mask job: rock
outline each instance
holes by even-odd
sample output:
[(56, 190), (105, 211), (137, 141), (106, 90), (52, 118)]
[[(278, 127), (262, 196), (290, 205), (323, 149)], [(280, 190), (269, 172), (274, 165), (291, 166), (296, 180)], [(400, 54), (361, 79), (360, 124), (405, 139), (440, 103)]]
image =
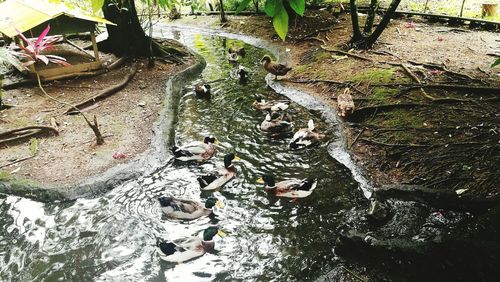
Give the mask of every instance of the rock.
[(368, 210), (367, 215), (373, 219), (379, 221), (383, 221), (387, 219), (389, 215), (388, 207), (384, 204), (381, 202), (376, 200), (372, 200), (370, 204), (370, 206)]

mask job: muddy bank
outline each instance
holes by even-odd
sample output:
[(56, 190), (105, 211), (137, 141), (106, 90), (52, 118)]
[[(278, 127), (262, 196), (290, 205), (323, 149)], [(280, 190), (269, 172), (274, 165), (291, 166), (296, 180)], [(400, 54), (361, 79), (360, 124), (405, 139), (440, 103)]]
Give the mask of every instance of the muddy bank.
[[(67, 109), (55, 104), (39, 94), (37, 88), (22, 88), (4, 92), (4, 100), (17, 105), (13, 108), (2, 112), (8, 128), (22, 126), (18, 123), (24, 120), (28, 123), (36, 116), (41, 123), (47, 123), (52, 116), (60, 125), (60, 135), (39, 139), (36, 155), (31, 159), (3, 168), (0, 175), (2, 192), (36, 199), (41, 201), (64, 200), (97, 195), (111, 189), (119, 184), (161, 167), (169, 159), (167, 149), (172, 141), (172, 133), (181, 88), (184, 83), (199, 73), (205, 65), (203, 58), (192, 55), (184, 65), (176, 66), (157, 62), (153, 70), (148, 69), (142, 61), (137, 62), (138, 73), (125, 89), (101, 102), (94, 108), (86, 112), (87, 116), (97, 115), (106, 144), (99, 146), (94, 145), (93, 134), (81, 117), (64, 115), (60, 113)], [(121, 78), (124, 69), (102, 76), (85, 79), (77, 79), (52, 83), (44, 88), (50, 93), (60, 99), (67, 99), (73, 103), (83, 100), (85, 96), (92, 96), (94, 91), (88, 90), (108, 86)], [(1, 164), (29, 154), (29, 143), (12, 145), (2, 149)], [(17, 119), (13, 119), (19, 114), (25, 114)]]

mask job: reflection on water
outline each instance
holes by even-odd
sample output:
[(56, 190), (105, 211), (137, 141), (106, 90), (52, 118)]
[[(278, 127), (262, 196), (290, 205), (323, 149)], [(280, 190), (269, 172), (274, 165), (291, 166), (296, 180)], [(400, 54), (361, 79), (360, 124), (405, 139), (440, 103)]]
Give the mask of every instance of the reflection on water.
[[(212, 83), (212, 101), (196, 99), (192, 90), (196, 80), (186, 86), (181, 101), (175, 142), (182, 144), (195, 140), (202, 140), (205, 135), (212, 134), (220, 140), (221, 150), (209, 163), (201, 165), (170, 165), (152, 175), (145, 176), (120, 186), (107, 194), (94, 199), (82, 199), (66, 204), (44, 204), (12, 196), (0, 197), (1, 208), (0, 231), (1, 280), (122, 280), (208, 281), (228, 279), (250, 281), (255, 280), (303, 281), (317, 278), (335, 263), (332, 250), (340, 219), (345, 211), (357, 206), (363, 197), (348, 170), (327, 154), (328, 144), (334, 141), (336, 135), (318, 112), (310, 111), (292, 102), (289, 112), (294, 119), (295, 129), (306, 127), (308, 119), (313, 118), (317, 126), (327, 136), (321, 145), (304, 151), (290, 152), (287, 145), (289, 140), (272, 139), (262, 134), (257, 127), (267, 114), (253, 109), (254, 94), (261, 94), (270, 100), (284, 98), (266, 88), (259, 60), (264, 54), (263, 50), (229, 39), (213, 36), (178, 33), (172, 35), (205, 57), (208, 64), (200, 79)], [(222, 165), (222, 157), (227, 152), (235, 152), (242, 160), (235, 163), (239, 174), (220, 191), (226, 198), (224, 208), (216, 219), (203, 218), (190, 222), (170, 221), (162, 218), (157, 198), (163, 195), (182, 196), (202, 201), (211, 194), (201, 193), (196, 179), (197, 175), (213, 171)], [(171, 240), (191, 236), (200, 236), (203, 230), (212, 223), (221, 227), (229, 236), (222, 238), (215, 237), (217, 251), (186, 263), (177, 265), (161, 261), (154, 246), (157, 237)], [(319, 185), (310, 197), (296, 202), (268, 197), (265, 192), (257, 190), (255, 181), (262, 173), (273, 173), (277, 179), (319, 177)], [(248, 85), (242, 85), (229, 76), (234, 67), (227, 59), (226, 49), (233, 44), (244, 46), (248, 54), (239, 61), (252, 73)]]

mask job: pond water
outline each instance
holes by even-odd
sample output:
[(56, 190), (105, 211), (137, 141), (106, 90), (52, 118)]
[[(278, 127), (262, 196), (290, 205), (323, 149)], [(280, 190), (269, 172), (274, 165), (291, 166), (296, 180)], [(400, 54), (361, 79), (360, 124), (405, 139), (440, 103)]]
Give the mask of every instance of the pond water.
[[(202, 281), (225, 280), (264, 281), (309, 281), (318, 278), (337, 263), (333, 249), (336, 236), (345, 212), (364, 203), (363, 193), (347, 168), (328, 155), (328, 146), (339, 139), (330, 122), (326, 122), (321, 112), (309, 110), (293, 102), (288, 111), (294, 121), (295, 129), (306, 127), (310, 117), (326, 136), (318, 147), (292, 153), (288, 148), (289, 138), (273, 139), (261, 133), (258, 128), (266, 113), (253, 109), (254, 94), (260, 94), (268, 100), (287, 99), (266, 87), (265, 75), (259, 62), (265, 51), (232, 39), (211, 35), (201, 35), (194, 33), (174, 34), (180, 41), (193, 49), (206, 59), (207, 65), (200, 78), (184, 86), (175, 133), (176, 143), (181, 144), (201, 139), (208, 134), (215, 135), (220, 142), (221, 149), (211, 161), (202, 165), (169, 164), (157, 172), (126, 183), (97, 198), (84, 198), (70, 203), (44, 204), (23, 198), (0, 195), (0, 280), (88, 281), (92, 280), (145, 281)], [(203, 218), (189, 222), (175, 221), (163, 219), (157, 198), (164, 195), (180, 196), (202, 201), (211, 195), (201, 192), (195, 177), (221, 167), (224, 153), (235, 152), (242, 160), (234, 163), (238, 170), (238, 176), (219, 191), (225, 198), (225, 207), (219, 211), (216, 219)], [(156, 238), (173, 239), (199, 235), (210, 225), (218, 225), (228, 236), (216, 239), (215, 252), (182, 264), (173, 264), (162, 261), (156, 251)], [(319, 179), (318, 187), (310, 197), (295, 202), (270, 197), (258, 187), (255, 181), (263, 173), (273, 173), (277, 179), (315, 177)], [(249, 84), (243, 85), (230, 76), (235, 67), (227, 60), (226, 51), (233, 44), (244, 46), (247, 53), (239, 62), (251, 72)], [(213, 96), (211, 101), (196, 99), (192, 91), (194, 85), (202, 79), (211, 82)]]

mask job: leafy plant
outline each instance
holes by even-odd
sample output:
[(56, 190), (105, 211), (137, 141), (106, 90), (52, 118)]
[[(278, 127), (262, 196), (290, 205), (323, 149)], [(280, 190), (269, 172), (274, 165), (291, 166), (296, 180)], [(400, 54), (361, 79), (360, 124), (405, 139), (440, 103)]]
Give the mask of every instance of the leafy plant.
[(496, 66), (500, 65), (500, 58), (498, 58), (491, 66), (492, 68)]
[[(305, 0), (266, 0), (264, 7), (264, 10), (267, 15), (272, 18), (273, 27), (281, 39), (284, 41), (288, 32), (289, 15), (284, 5), (288, 5), (298, 16), (303, 16), (305, 9)], [(249, 4), (252, 0), (242, 0), (238, 7), (236, 11), (238, 13), (244, 10)]]
[(26, 45), (27, 46), (18, 45), (20, 49), (25, 52), (16, 52), (15, 54), (19, 57), (26, 60), (23, 64), (24, 66), (28, 66), (40, 61), (46, 64), (50, 63), (54, 63), (65, 66), (69, 66), (70, 64), (66, 62), (65, 58), (59, 56), (53, 55), (42, 54), (43, 52), (48, 50), (53, 49), (53, 44), (57, 42), (60, 39), (56, 37), (47, 37), (47, 35), (50, 30), (50, 24), (41, 33), (36, 40), (27, 38), (19, 31), (17, 31), (20, 38), (22, 38)]
[[(20, 70), (25, 69), (25, 68), (16, 56), (16, 52), (9, 48), (4, 47), (0, 47), (0, 68), (4, 68), (7, 69), (11, 67), (12, 66)], [(2, 72), (2, 70), (0, 70), (0, 75)]]

